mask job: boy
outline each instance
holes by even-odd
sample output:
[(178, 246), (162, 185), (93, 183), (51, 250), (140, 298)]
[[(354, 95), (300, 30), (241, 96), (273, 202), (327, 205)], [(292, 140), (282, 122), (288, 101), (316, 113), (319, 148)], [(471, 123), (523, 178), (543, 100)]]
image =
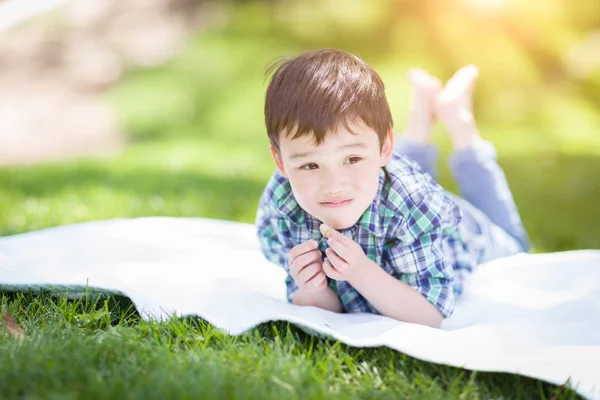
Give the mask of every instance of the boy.
[[(461, 293), (464, 279), (480, 262), (528, 250), (527, 238), (503, 173), (496, 162), (494, 147), (480, 138), (472, 116), (471, 91), (478, 70), (473, 66), (465, 67), (455, 74), (443, 89), (439, 81), (421, 70), (412, 70), (410, 77), (415, 92), (406, 132), (395, 146), (392, 118), (381, 78), (370, 66), (356, 56), (342, 51), (326, 49), (307, 53), (278, 64), (266, 93), (265, 116), (271, 152), (277, 168), (261, 196), (256, 219), (258, 234), (264, 256), (287, 271), (287, 299), (296, 305), (313, 306), (337, 312), (362, 312), (379, 313), (402, 321), (437, 327), (452, 313), (456, 297)], [(436, 149), (430, 144), (430, 130), (434, 115), (446, 126), (455, 146), (451, 166), (465, 200), (449, 194), (435, 182)]]

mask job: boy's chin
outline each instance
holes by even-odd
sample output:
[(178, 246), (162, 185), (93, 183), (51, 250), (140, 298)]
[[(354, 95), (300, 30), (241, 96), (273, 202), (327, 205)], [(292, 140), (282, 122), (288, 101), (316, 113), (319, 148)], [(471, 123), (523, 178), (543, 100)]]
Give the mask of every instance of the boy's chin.
[(339, 231), (342, 230), (349, 228), (356, 224), (357, 220), (359, 219), (349, 220), (338, 220), (326, 218), (322, 220), (324, 224), (325, 224), (334, 229)]

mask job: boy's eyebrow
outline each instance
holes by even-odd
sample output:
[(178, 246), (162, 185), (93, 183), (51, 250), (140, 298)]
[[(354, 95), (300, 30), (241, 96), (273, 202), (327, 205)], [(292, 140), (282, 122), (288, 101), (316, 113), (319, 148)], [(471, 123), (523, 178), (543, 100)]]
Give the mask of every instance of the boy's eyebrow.
[[(367, 143), (361, 142), (357, 142), (355, 143), (348, 144), (338, 147), (337, 149), (338, 151), (348, 149), (354, 148), (367, 149), (368, 147)], [(313, 152), (308, 151), (310, 152), (295, 153), (290, 156), (290, 159), (293, 160), (307, 157), (315, 153)]]
[(340, 150), (352, 148), (356, 148), (367, 149), (368, 147), (369, 146), (365, 143), (363, 142), (358, 142), (350, 144), (338, 147), (337, 151), (338, 150)]

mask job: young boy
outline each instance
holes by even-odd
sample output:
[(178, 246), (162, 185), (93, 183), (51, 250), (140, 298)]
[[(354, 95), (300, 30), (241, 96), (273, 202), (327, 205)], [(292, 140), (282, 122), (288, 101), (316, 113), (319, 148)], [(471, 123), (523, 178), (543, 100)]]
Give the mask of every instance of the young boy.
[[(261, 197), (256, 219), (258, 234), (264, 256), (287, 271), (288, 300), (297, 305), (314, 306), (337, 312), (362, 312), (379, 313), (402, 321), (439, 327), (444, 317), (450, 316), (467, 275), (481, 262), (528, 250), (527, 237), (503, 173), (496, 162), (494, 146), (480, 138), (472, 116), (471, 91), (478, 71), (473, 65), (459, 70), (443, 88), (439, 81), (421, 70), (411, 70), (410, 77), (414, 91), (407, 129), (395, 145), (392, 119), (381, 78), (370, 66), (356, 56), (342, 51), (325, 49), (306, 53), (277, 65), (266, 94), (265, 115), (271, 153), (277, 167)], [(430, 130), (434, 115), (445, 125), (455, 146), (451, 167), (464, 199), (450, 194), (435, 182), (436, 149), (430, 142)]]

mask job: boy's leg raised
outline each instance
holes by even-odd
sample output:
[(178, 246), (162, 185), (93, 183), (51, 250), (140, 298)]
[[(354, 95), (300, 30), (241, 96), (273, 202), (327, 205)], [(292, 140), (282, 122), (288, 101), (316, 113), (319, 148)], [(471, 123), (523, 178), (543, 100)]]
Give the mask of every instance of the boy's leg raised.
[(462, 197), (480, 210), (494, 223), (515, 239), (520, 245), (523, 251), (529, 251), (529, 241), (504, 173), (496, 160), (496, 152), (494, 146), (488, 141), (479, 140), (470, 147), (463, 148), (453, 153), (450, 159), (450, 167), (460, 189)]
[(446, 127), (453, 141), (455, 150), (450, 159), (450, 167), (459, 186), (462, 197), (480, 210), (494, 223), (515, 239), (520, 245), (523, 251), (529, 251), (529, 242), (516, 205), (504, 173), (497, 161), (495, 147), (489, 142), (483, 140), (480, 136), (473, 117), (471, 101), (473, 85), (478, 73), (477, 68), (473, 66), (468, 66), (458, 71), (451, 79), (435, 101), (435, 113)]
[(410, 108), (406, 130), (396, 141), (396, 151), (406, 156), (419, 164), (422, 169), (435, 179), (437, 175), (436, 167), (437, 161), (438, 149), (431, 144), (431, 129), (433, 122), (433, 103), (441, 87), (441, 82), (437, 79), (424, 71), (419, 69), (414, 69), (409, 72), (409, 77), (413, 90), (413, 96)]

